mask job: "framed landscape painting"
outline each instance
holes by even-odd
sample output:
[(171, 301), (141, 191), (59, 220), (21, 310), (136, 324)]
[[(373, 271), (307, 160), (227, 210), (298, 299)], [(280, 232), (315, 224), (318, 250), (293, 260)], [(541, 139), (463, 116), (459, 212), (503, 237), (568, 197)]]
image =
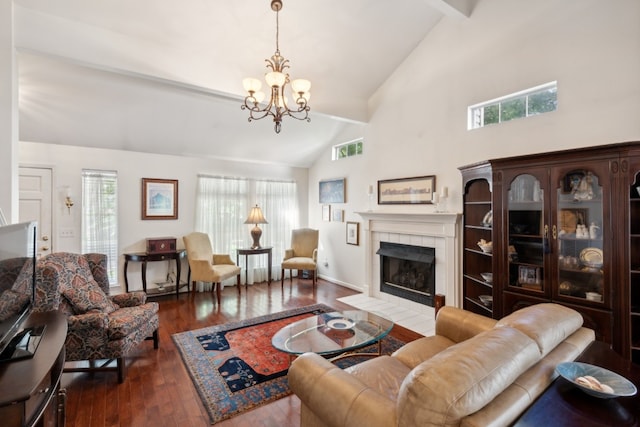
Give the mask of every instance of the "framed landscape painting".
[(327, 180), (323, 180), (319, 182), (319, 203), (345, 203), (345, 194), (346, 178), (341, 178), (339, 179)]
[(427, 176), (397, 179), (385, 180), (378, 181), (378, 204), (431, 204), (433, 194), (435, 187), (435, 175)]
[(157, 179), (149, 178), (142, 178), (142, 220), (154, 220), (178, 219), (178, 180)]

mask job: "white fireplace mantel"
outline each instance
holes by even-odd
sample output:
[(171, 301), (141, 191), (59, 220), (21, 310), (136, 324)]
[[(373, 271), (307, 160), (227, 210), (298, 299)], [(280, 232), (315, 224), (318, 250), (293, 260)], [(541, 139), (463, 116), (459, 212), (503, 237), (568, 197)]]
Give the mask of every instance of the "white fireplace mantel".
[(461, 294), (459, 285), (460, 267), (460, 213), (397, 213), (373, 211), (355, 212), (363, 218), (363, 235), (365, 242), (366, 283), (363, 292), (371, 297), (388, 300), (402, 304), (417, 305), (416, 309), (425, 308), (419, 304), (390, 295), (379, 293), (380, 268), (379, 257), (376, 253), (380, 246), (381, 241), (421, 246), (436, 247), (436, 293), (446, 295), (446, 305), (461, 307)]

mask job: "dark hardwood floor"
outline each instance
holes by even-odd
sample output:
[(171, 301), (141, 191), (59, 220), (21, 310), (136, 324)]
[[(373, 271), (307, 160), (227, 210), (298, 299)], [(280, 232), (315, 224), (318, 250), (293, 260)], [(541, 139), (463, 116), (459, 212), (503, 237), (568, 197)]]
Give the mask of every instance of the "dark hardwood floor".
[[(112, 372), (82, 373), (63, 373), (62, 385), (67, 391), (67, 427), (156, 426), (210, 426), (209, 417), (203, 406), (171, 337), (175, 333), (233, 321), (245, 319), (321, 302), (337, 309), (349, 309), (348, 305), (340, 303), (337, 299), (357, 292), (320, 279), (314, 292), (310, 280), (294, 280), (292, 287), (286, 280), (283, 292), (279, 282), (272, 283), (270, 287), (265, 283), (250, 286), (246, 292), (244, 286), (238, 299), (236, 287), (229, 287), (223, 290), (222, 305), (218, 306), (213, 295), (208, 293), (181, 294), (178, 300), (173, 296), (154, 298), (160, 305), (160, 347), (155, 351), (151, 342), (144, 342), (127, 360), (127, 375), (123, 384), (118, 384), (116, 374)], [(300, 402), (294, 395), (247, 412), (215, 425), (220, 427), (263, 426), (276, 427), (299, 426)], [(392, 331), (392, 335), (406, 342), (411, 341), (421, 336), (396, 325)]]

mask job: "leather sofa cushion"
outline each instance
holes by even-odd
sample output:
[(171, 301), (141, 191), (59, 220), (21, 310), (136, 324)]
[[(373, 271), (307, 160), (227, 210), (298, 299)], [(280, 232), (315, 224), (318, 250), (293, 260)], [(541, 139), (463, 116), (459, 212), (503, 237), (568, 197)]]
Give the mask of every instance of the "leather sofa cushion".
[(392, 401), (397, 400), (399, 390), (403, 380), (409, 373), (411, 369), (397, 359), (386, 355), (374, 358), (345, 369), (345, 371), (357, 378), (363, 383), (385, 396)]
[(420, 338), (404, 345), (401, 348), (394, 352), (392, 356), (401, 362), (411, 370), (421, 363), (439, 353), (445, 349), (457, 343), (443, 336), (437, 335)]
[(521, 331), (508, 327), (492, 329), (450, 347), (414, 368), (403, 382), (399, 394), (397, 414), (399, 414), (398, 425), (409, 425), (432, 426), (457, 425), (462, 418), (479, 410), (489, 403), (525, 371), (540, 359), (540, 354), (537, 344)]
[(510, 326), (523, 332), (537, 343), (543, 356), (547, 355), (551, 351), (560, 343), (575, 332), (582, 326), (583, 322), (582, 316), (577, 312), (567, 307), (551, 303), (542, 303), (523, 308), (503, 318), (497, 322), (496, 327)]

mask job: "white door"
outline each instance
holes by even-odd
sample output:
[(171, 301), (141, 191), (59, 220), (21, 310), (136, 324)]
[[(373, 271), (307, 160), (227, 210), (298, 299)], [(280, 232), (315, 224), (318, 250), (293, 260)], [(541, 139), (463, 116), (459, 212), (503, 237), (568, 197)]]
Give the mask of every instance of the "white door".
[(19, 167), (19, 222), (32, 221), (37, 221), (37, 256), (42, 256), (51, 253), (53, 243), (51, 238), (52, 222), (52, 169), (46, 168), (37, 168)]

